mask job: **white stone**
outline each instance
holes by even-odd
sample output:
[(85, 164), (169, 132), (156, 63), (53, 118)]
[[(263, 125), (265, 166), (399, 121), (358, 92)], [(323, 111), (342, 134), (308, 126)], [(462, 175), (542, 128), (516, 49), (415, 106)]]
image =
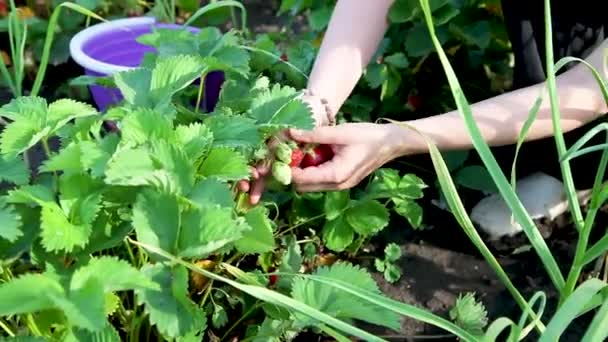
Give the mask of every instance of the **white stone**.
[[(516, 182), (516, 194), (531, 217), (533, 219), (547, 218), (551, 220), (562, 214), (568, 210), (568, 202), (566, 198), (562, 182), (555, 178), (546, 174), (538, 172)], [(478, 227), (489, 235), (492, 240), (497, 239), (503, 236), (511, 236), (522, 231), (521, 227), (514, 219), (511, 211), (500, 194), (493, 194), (480, 201), (472, 210), (470, 216), (473, 221), (480, 226)], [(578, 192), (578, 197), (584, 201), (588, 200), (590, 190), (586, 190)]]

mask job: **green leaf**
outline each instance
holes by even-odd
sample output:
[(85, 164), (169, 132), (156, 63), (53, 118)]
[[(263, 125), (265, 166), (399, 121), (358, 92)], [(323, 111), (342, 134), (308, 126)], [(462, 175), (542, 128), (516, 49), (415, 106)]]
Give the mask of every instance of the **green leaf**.
[(261, 143), (261, 138), (257, 130), (257, 126), (255, 124), (255, 120), (240, 116), (213, 116), (205, 121), (213, 135), (215, 146), (230, 147), (234, 148), (243, 147), (254, 147)]
[(212, 324), (214, 328), (219, 329), (226, 325), (228, 322), (228, 317), (226, 312), (222, 305), (213, 305), (214, 308), (212, 316)]
[(64, 290), (58, 282), (48, 276), (41, 274), (25, 274), (4, 284), (0, 284), (0, 298), (3, 298), (0, 302), (0, 316), (5, 316), (37, 312), (53, 308), (54, 304), (53, 298), (58, 298), (64, 296)]
[(454, 175), (454, 179), (456, 183), (468, 188), (485, 192), (496, 193), (497, 189), (495, 184), (486, 168), (480, 165), (471, 165), (473, 166), (468, 166), (461, 169)]
[(200, 76), (205, 66), (202, 59), (197, 56), (180, 55), (182, 56), (173, 56), (161, 59), (157, 63), (155, 67), (152, 71), (149, 90), (151, 98), (161, 98), (159, 99), (169, 98), (178, 91), (187, 86)]
[(117, 87), (118, 87), (126, 102), (139, 107), (153, 107), (153, 103), (149, 97), (148, 92), (150, 88), (150, 84), (152, 73), (150, 69), (141, 67), (135, 69), (114, 73), (114, 81)]
[(333, 6), (324, 6), (320, 8), (311, 11), (308, 17), (310, 28), (315, 31), (319, 31), (324, 30), (327, 26), (331, 17), (333, 10)]
[(158, 285), (151, 280), (142, 273), (127, 262), (116, 257), (106, 256), (95, 257), (90, 260), (88, 264), (78, 269), (72, 277), (70, 287), (74, 289), (82, 287), (89, 279), (94, 278), (98, 280), (103, 286), (105, 293), (137, 289), (158, 289)]
[(249, 55), (247, 51), (237, 46), (225, 46), (216, 50), (213, 55), (213, 59), (206, 58), (205, 61), (212, 62), (208, 64), (210, 71), (222, 70), (225, 71), (233, 71), (247, 77), (250, 71), (249, 64)]
[(94, 107), (88, 104), (68, 99), (60, 99), (50, 104), (47, 111), (46, 125), (52, 134), (61, 128), (73, 119), (94, 116), (98, 114)]
[(468, 25), (461, 28), (456, 26), (454, 29), (462, 38), (466, 43), (477, 46), (481, 49), (486, 49), (489, 45), (492, 38), (492, 32), (490, 24), (488, 21), (478, 21)]
[(8, 104), (6, 104), (0, 107), (0, 116), (5, 117), (13, 121), (19, 120), (20, 118), (39, 117), (45, 117), (48, 105), (48, 104), (45, 98), (34, 96), (23, 96), (12, 99)]
[(399, 259), (402, 255), (400, 246), (394, 243), (389, 243), (385, 248), (384, 252), (386, 260), (393, 262)]
[(405, 218), (409, 221), (413, 228), (420, 228), (422, 224), (423, 210), (421, 206), (416, 203), (412, 201), (402, 201), (396, 205), (394, 210), (400, 215)]
[(387, 80), (388, 76), (388, 67), (384, 64), (373, 63), (368, 66), (365, 72), (365, 79), (370, 87), (373, 89), (375, 89), (379, 87)]
[(103, 329), (97, 332), (90, 332), (86, 330), (82, 329), (73, 328), (70, 332), (62, 342), (119, 342), (121, 341), (120, 337), (118, 333), (112, 325), (106, 323)]
[(390, 65), (395, 67), (398, 68), (406, 68), (409, 66), (409, 62), (405, 54), (401, 52), (400, 52), (392, 54), (386, 57), (385, 57), (384, 61)]
[(121, 134), (123, 142), (132, 142), (139, 145), (149, 141), (162, 140), (171, 140), (174, 135), (172, 122), (164, 115), (156, 111), (141, 108), (127, 114), (121, 122)]
[(42, 206), (41, 217), (41, 230), (42, 243), (45, 249), (50, 252), (55, 251), (60, 251), (71, 252), (77, 247), (84, 247), (87, 243), (91, 234), (91, 225), (86, 223), (82, 224), (76, 224), (71, 222), (61, 208), (56, 203), (48, 203)]
[(206, 178), (197, 182), (192, 190), (188, 195), (188, 198), (198, 206), (209, 205), (219, 205), (219, 206), (232, 208), (235, 205), (229, 185), (212, 178)]
[[(292, 294), (293, 298), (332, 316), (344, 320), (350, 320), (355, 319), (382, 326), (398, 331), (400, 327), (398, 315), (379, 306), (374, 305), (367, 301), (363, 301), (351, 294), (341, 291), (336, 288), (328, 286), (307, 278), (296, 277), (293, 284)], [(340, 262), (328, 267), (320, 267), (315, 271), (314, 275), (346, 282), (358, 288), (380, 294), (378, 287), (368, 272), (356, 266), (344, 262)], [(314, 318), (297, 313), (292, 313), (299, 324), (306, 326), (315, 326), (318, 322)]]
[(460, 14), (460, 10), (448, 2), (443, 6), (442, 6), (433, 12), (434, 22), (436, 26), (440, 26), (445, 24), (455, 17)]
[(407, 54), (411, 57), (422, 57), (434, 51), (434, 47), (428, 30), (424, 23), (419, 23), (415, 25), (407, 32), (405, 42), (405, 47)]
[(149, 155), (149, 153), (144, 147), (138, 148), (126, 148), (116, 151), (109, 161), (105, 173), (105, 182), (112, 185), (139, 186), (149, 184), (149, 180), (154, 174), (155, 168), (152, 160)]
[(138, 195), (137, 200), (133, 208), (133, 225), (137, 234), (138, 241), (153, 246), (157, 247), (169, 252), (174, 252), (178, 238), (179, 218), (179, 210), (176, 198), (172, 195), (147, 189), (143, 191)]
[(208, 205), (204, 205), (197, 209), (192, 209), (184, 213), (181, 220), (182, 224), (180, 231), (178, 248), (180, 257), (195, 257), (202, 258), (216, 251), (241, 238), (244, 230), (251, 228), (246, 225), (243, 219), (233, 219), (233, 208)]
[(384, 260), (377, 258), (375, 258), (374, 261), (374, 265), (377, 271), (380, 272), (384, 272), (384, 271), (386, 268), (386, 264)]
[(206, 329), (206, 317), (204, 311), (188, 298), (188, 270), (182, 266), (171, 267), (162, 263), (158, 263), (154, 265), (147, 264), (142, 268), (142, 272), (149, 278), (160, 285), (159, 289), (154, 290), (148, 289), (140, 290), (136, 290), (138, 302), (144, 304), (146, 312), (149, 314), (150, 322), (155, 325), (162, 335), (166, 338), (175, 338), (186, 335), (194, 330), (201, 331)]
[(5, 127), (0, 138), (0, 150), (7, 158), (14, 158), (19, 154), (27, 150), (36, 144), (50, 133), (50, 129), (44, 126), (45, 117), (40, 117), (31, 116), (27, 117), (24, 117), (12, 122)]
[(189, 125), (181, 125), (176, 128), (175, 135), (178, 142), (183, 148), (188, 157), (192, 160), (196, 160), (208, 152), (214, 139), (214, 135), (208, 127), (200, 123), (193, 123)]
[(5, 181), (19, 185), (23, 185), (28, 183), (30, 179), (30, 172), (21, 156), (10, 157), (4, 156), (0, 156), (0, 180)]
[(342, 215), (334, 220), (327, 220), (323, 227), (322, 233), (323, 241), (327, 247), (334, 251), (339, 252), (343, 251), (353, 242), (354, 236), (354, 232), (352, 227), (351, 227)]
[(398, 281), (401, 277), (402, 276), (402, 272), (400, 268), (396, 265), (391, 263), (387, 263), (383, 273), (384, 278), (390, 283), (394, 283)]
[(343, 191), (332, 191), (325, 194), (324, 206), (324, 210), (327, 220), (333, 220), (340, 216), (349, 204), (350, 196), (350, 190), (345, 190)]
[(217, 148), (212, 148), (206, 159), (203, 162), (199, 170), (200, 174), (205, 177), (212, 177), (226, 181), (236, 181), (248, 178), (249, 176), (250, 169), (245, 158), (240, 153), (228, 148), (219, 147)]
[(285, 86), (284, 88), (276, 84), (269, 90), (263, 92), (254, 98), (250, 110), (250, 116), (255, 119), (258, 124), (272, 131), (289, 128), (308, 129), (314, 128), (314, 121), (312, 115), (311, 109), (299, 99), (297, 99), (298, 94), (293, 88)]
[(389, 20), (394, 23), (405, 23), (413, 20), (420, 12), (419, 4), (417, 0), (398, 0), (394, 2), (389, 11)]
[(347, 223), (358, 233), (365, 236), (370, 236), (376, 234), (389, 224), (389, 212), (380, 202), (373, 200), (365, 200), (358, 203), (347, 210), (345, 216)]
[(272, 222), (268, 217), (268, 212), (266, 208), (262, 207), (257, 207), (245, 213), (245, 220), (252, 230), (245, 231), (242, 238), (235, 243), (235, 246), (239, 253), (248, 254), (260, 254), (272, 251), (275, 247), (275, 243), (273, 235)]
[(22, 222), (21, 221), (21, 217), (12, 205), (7, 205), (3, 199), (0, 203), (0, 238), (4, 238), (10, 242), (14, 242), (18, 240), (18, 238), (22, 237), (23, 233), (21, 229)]
[(152, 144), (151, 158), (156, 165), (155, 176), (150, 180), (152, 184), (156, 184), (156, 186), (174, 193), (182, 194), (187, 192), (193, 187), (195, 180), (195, 169), (185, 152), (176, 147), (175, 145), (161, 142), (156, 142)]
[(96, 143), (91, 141), (84, 141), (80, 142), (81, 157), (81, 161), (84, 168), (91, 171), (91, 175), (95, 177), (102, 177), (104, 174), (106, 166), (118, 146), (119, 138), (116, 134), (111, 134), (103, 137), (100, 143)]
[(39, 171), (40, 173), (49, 172), (64, 171), (68, 173), (80, 172), (83, 170), (83, 166), (81, 162), (81, 153), (80, 144), (72, 142), (56, 154), (54, 154), (40, 166)]

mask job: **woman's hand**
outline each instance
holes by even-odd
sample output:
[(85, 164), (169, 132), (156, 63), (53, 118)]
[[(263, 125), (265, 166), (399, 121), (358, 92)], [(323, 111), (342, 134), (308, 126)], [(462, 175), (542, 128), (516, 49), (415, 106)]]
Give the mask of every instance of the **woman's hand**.
[(297, 168), (292, 168), (292, 182), (298, 191), (305, 192), (340, 190), (353, 187), (360, 183), (364, 178), (389, 161), (398, 157), (408, 154), (408, 147), (405, 141), (405, 130), (398, 126), (391, 124), (347, 123), (332, 127), (328, 126), (318, 127), (311, 131), (290, 130), (288, 134), (291, 139), (299, 143), (326, 144), (333, 146), (334, 158), (318, 166), (301, 169)]
[[(240, 181), (238, 185), (240, 192), (249, 192), (250, 203), (254, 205), (258, 203), (264, 190), (266, 178), (270, 175), (271, 171), (272, 160), (266, 160), (256, 165), (251, 167), (252, 182), (246, 180)], [(329, 118), (324, 105), (322, 105), (320, 99), (307, 95), (302, 95), (302, 101), (308, 105), (311, 110), (312, 116), (315, 122), (315, 127), (325, 126), (329, 124)], [(274, 154), (274, 150), (280, 141), (284, 141), (288, 139), (285, 131), (276, 137), (271, 139), (267, 144), (272, 156)]]

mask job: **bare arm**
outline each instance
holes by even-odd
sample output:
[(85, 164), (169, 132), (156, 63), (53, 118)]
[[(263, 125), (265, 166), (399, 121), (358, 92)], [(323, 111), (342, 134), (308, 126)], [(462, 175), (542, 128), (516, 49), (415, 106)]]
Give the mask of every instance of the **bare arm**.
[[(506, 145), (515, 143), (534, 103), (539, 95), (543, 91), (543, 101), (536, 119), (528, 133), (527, 140), (535, 140), (553, 135), (550, 103), (545, 83), (541, 83), (510, 92), (471, 105), (472, 112), (486, 142), (492, 146)], [(608, 108), (597, 83), (588, 69), (580, 63), (557, 77), (558, 100), (560, 105), (562, 129), (567, 132), (582, 126), (607, 112)], [(463, 119), (457, 110), (444, 114), (412, 121), (408, 123), (432, 138), (441, 150), (468, 149), (473, 146)], [(404, 134), (400, 127), (397, 140), (401, 154), (424, 153), (428, 151), (424, 142), (418, 138), (413, 138), (411, 134)], [(608, 45), (608, 38), (585, 60), (604, 76), (604, 55)]]
[(317, 96), (324, 98), (328, 101), (333, 113), (337, 113), (339, 109), (351, 93), (377, 48), (388, 27), (387, 14), (394, 0), (375, 0), (371, 1), (353, 0), (338, 0), (333, 12), (330, 22), (311, 73), (307, 87)]

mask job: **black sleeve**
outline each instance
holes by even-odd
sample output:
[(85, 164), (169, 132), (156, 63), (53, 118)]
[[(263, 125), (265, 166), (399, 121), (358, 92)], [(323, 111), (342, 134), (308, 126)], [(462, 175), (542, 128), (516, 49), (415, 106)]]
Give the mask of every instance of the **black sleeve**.
[[(517, 0), (502, 0), (502, 6), (507, 31), (511, 41), (515, 60), (514, 75), (514, 86), (518, 88), (542, 82), (546, 79), (545, 72), (545, 50), (544, 1), (540, 0), (521, 1)], [(552, 19), (554, 58), (556, 62), (563, 57), (570, 56), (584, 58), (602, 42), (608, 32), (608, 18), (603, 1), (591, 0), (578, 0), (575, 5), (569, 1), (552, 1)], [(568, 69), (564, 68), (562, 72)]]

